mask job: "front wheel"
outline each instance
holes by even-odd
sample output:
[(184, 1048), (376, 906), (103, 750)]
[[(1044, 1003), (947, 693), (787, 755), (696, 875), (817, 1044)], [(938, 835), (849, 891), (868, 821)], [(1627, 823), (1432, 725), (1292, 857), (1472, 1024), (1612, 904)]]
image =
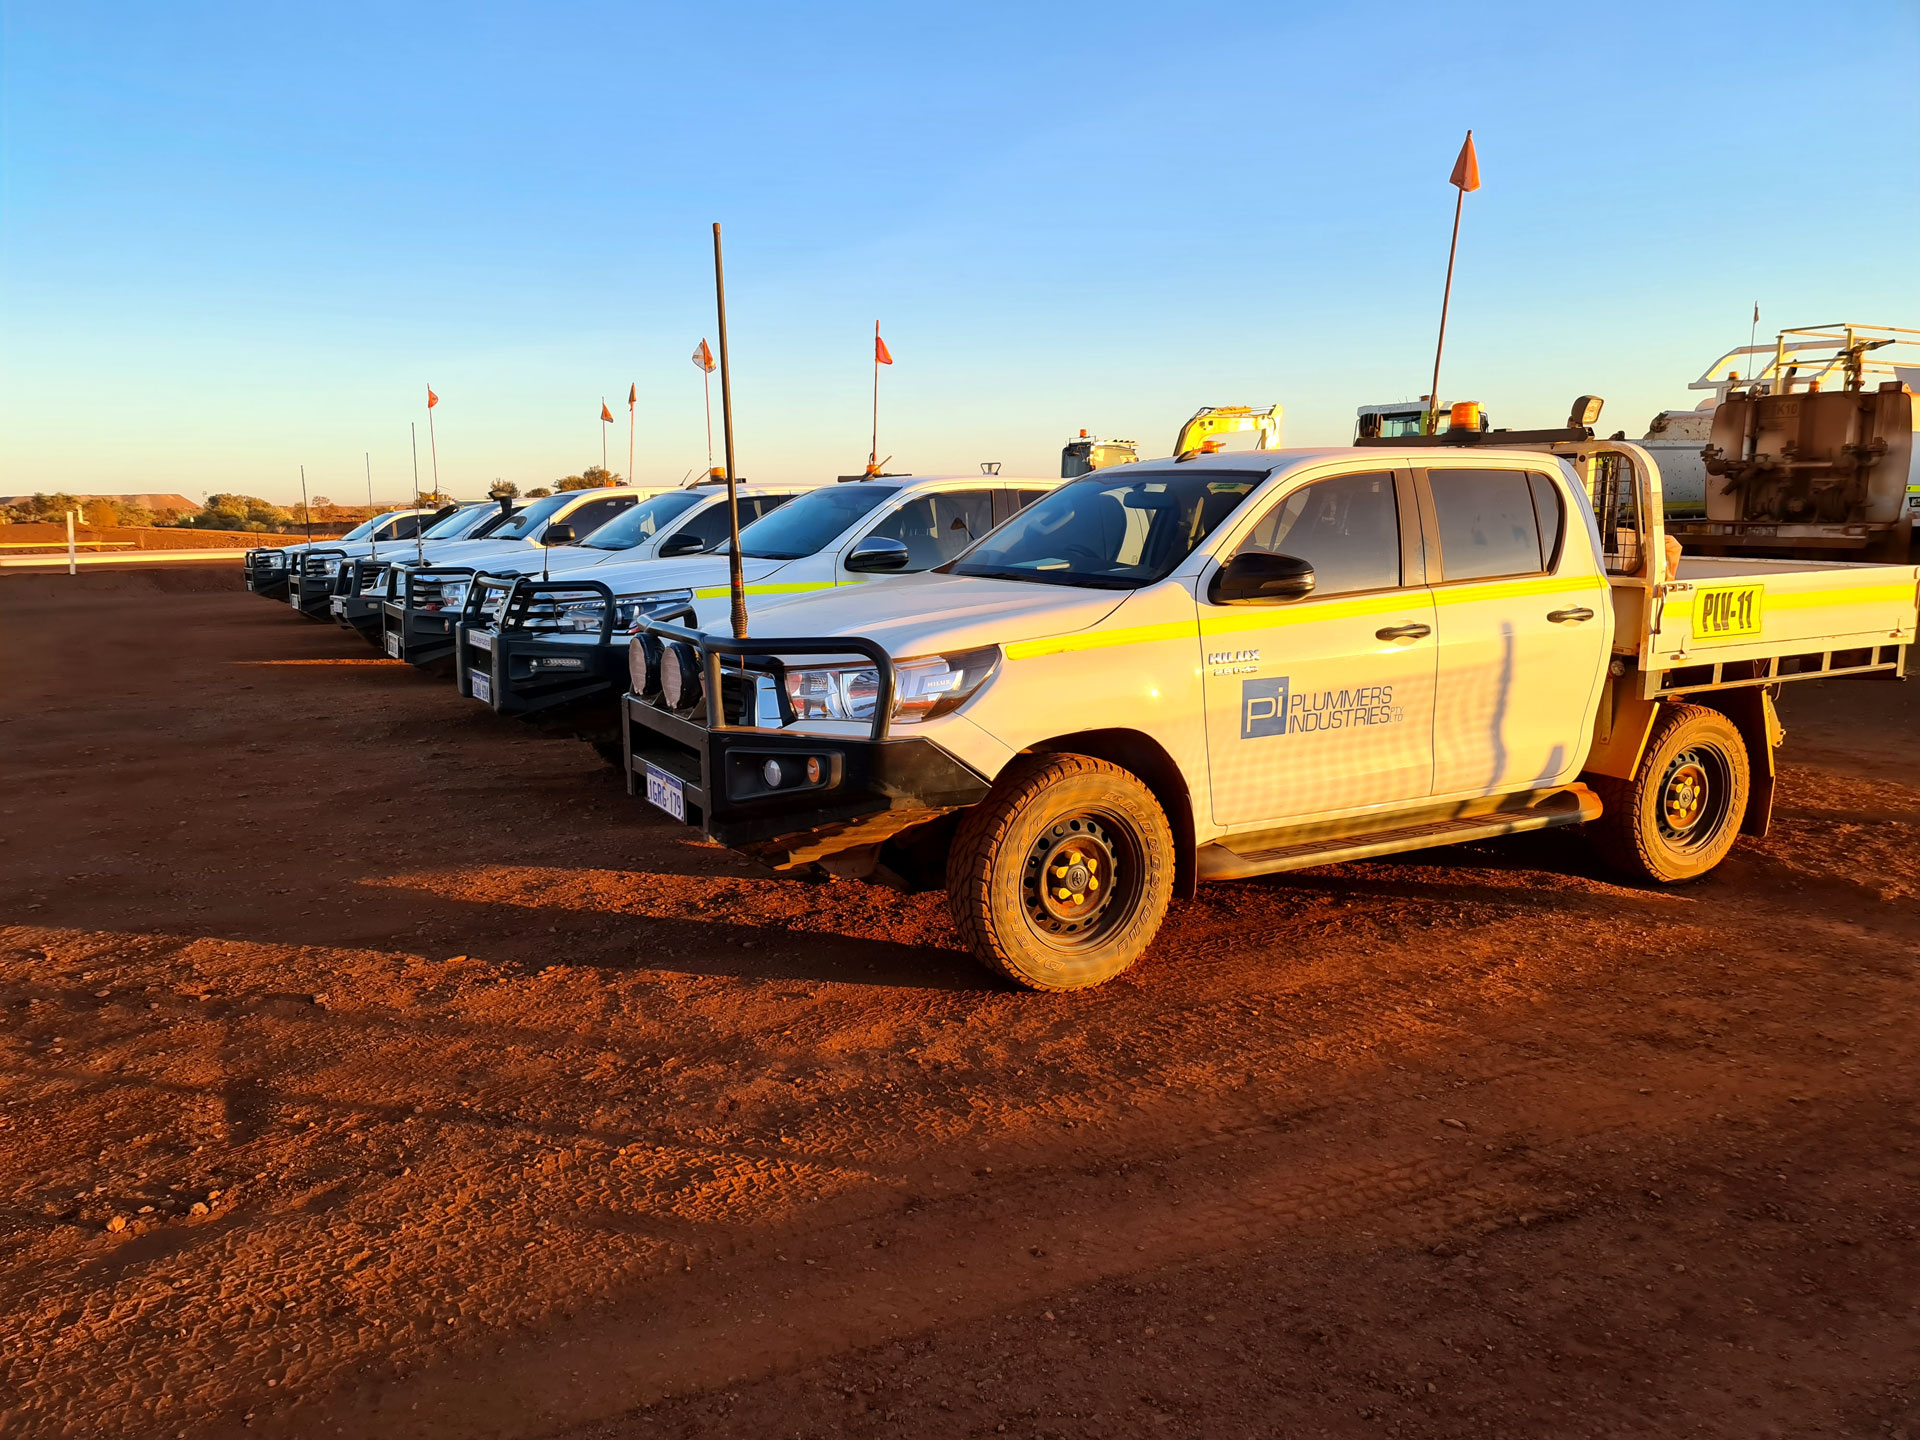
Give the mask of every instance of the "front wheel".
[(1732, 721), (1719, 712), (1698, 705), (1672, 705), (1657, 720), (1636, 773), (1629, 781), (1594, 776), (1592, 783), (1602, 801), (1603, 813), (1591, 828), (1595, 847), (1605, 861), (1632, 877), (1672, 884), (1704, 875), (1720, 863), (1734, 843), (1747, 806), (1750, 775), (1745, 743)]
[(948, 894), (954, 922), (973, 953), (986, 967), (1027, 988), (1049, 992), (1100, 984), (1127, 969), (1148, 946), (1163, 919), (1172, 891), (1175, 847), (1161, 804), (1136, 776), (1110, 763), (1078, 754), (1023, 756), (999, 777), (991, 794), (962, 817), (948, 861)]

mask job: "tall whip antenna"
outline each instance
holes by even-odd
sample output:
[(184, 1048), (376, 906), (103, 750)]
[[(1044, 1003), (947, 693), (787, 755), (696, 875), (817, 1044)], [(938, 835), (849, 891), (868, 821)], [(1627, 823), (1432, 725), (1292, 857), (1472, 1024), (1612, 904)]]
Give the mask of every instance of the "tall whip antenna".
[(735, 639), (744, 640), (748, 635), (742, 564), (739, 545), (739, 520), (735, 455), (730, 389), (730, 370), (720, 223), (715, 221), (712, 226), (723, 403), (723, 424), (731, 542), (729, 560), (731, 626)]

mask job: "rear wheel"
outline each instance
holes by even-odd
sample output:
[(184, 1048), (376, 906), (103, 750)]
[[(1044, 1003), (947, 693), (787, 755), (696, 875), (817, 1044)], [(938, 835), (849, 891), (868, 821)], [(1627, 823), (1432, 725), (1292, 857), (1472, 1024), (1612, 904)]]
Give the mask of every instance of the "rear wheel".
[(1746, 750), (1738, 730), (1726, 716), (1703, 706), (1679, 705), (1668, 707), (1656, 723), (1633, 779), (1591, 778), (1604, 807), (1602, 817), (1590, 827), (1596, 849), (1609, 864), (1635, 878), (1670, 884), (1703, 875), (1719, 864), (1733, 845), (1747, 805), (1750, 777)]
[(1172, 833), (1158, 800), (1136, 776), (1110, 763), (1082, 755), (1026, 756), (1008, 768), (987, 798), (962, 816), (948, 861), (948, 894), (955, 923), (975, 956), (990, 969), (1030, 989), (1052, 991), (1081, 988), (1103, 982), (1131, 966), (1156, 934), (1171, 895), (1174, 866)]

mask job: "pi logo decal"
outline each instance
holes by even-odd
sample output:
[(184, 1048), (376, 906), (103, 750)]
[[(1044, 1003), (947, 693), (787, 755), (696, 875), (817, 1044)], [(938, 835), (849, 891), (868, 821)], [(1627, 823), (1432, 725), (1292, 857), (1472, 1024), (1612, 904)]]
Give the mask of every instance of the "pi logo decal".
[(1286, 734), (1290, 688), (1288, 676), (1243, 680), (1242, 685), (1241, 712), (1241, 739), (1245, 739)]

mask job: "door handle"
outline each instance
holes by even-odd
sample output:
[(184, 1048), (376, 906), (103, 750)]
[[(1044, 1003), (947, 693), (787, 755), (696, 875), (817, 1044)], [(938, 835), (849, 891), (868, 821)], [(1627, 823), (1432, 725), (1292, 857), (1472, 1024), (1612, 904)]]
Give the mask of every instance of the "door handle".
[(1558, 610), (1549, 613), (1547, 617), (1552, 623), (1582, 622), (1593, 618), (1595, 612), (1591, 609), (1584, 606)]
[(1383, 640), (1416, 639), (1432, 634), (1431, 626), (1421, 623), (1410, 623), (1397, 626), (1383, 628), (1376, 631), (1376, 638)]

